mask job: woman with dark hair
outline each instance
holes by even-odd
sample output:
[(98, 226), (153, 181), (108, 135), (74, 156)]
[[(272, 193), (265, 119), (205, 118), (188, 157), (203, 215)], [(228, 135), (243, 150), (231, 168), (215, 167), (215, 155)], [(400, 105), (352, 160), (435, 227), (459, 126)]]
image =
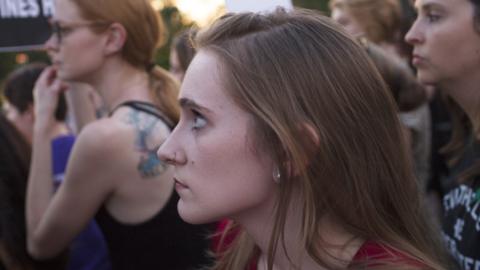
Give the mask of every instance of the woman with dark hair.
[(27, 251), (26, 244), (25, 202), (30, 156), (30, 146), (16, 128), (5, 118), (3, 114), (0, 114), (0, 269), (14, 270), (55, 269), (65, 269), (65, 260), (60, 257), (50, 262), (39, 262), (30, 257)]
[(385, 50), (399, 56), (401, 51), (398, 44), (403, 42), (401, 34), (402, 18), (402, 7), (399, 0), (330, 0), (329, 5), (332, 12), (331, 17), (340, 24), (351, 34), (355, 36), (364, 36), (372, 42), (380, 46)]
[[(382, 64), (380, 70), (385, 79), (392, 83), (394, 76), (405, 77), (406, 73), (414, 73), (408, 70), (408, 56), (402, 55), (398, 44), (404, 43), (401, 29), (403, 21), (402, 10), (399, 0), (331, 0), (332, 18), (346, 29), (351, 35), (360, 37), (374, 44), (383, 50), (393, 63), (388, 66)], [(416, 176), (423, 191), (425, 192), (430, 175), (431, 133), (431, 122), (426, 91), (414, 80), (409, 79), (402, 83), (396, 82), (393, 91), (397, 92), (396, 100), (400, 111), (399, 115), (406, 131), (406, 135), (409, 139)], [(397, 74), (391, 72), (393, 65)], [(398, 86), (403, 83), (403, 88)], [(371, 51), (378, 51), (376, 48)], [(390, 88), (391, 83), (387, 83)]]
[(412, 63), (418, 69), (417, 77), (424, 84), (437, 86), (448, 99), (452, 114), (453, 132), (450, 142), (442, 149), (447, 156), (451, 174), (448, 181), (445, 185), (446, 193), (443, 198), (443, 235), (451, 253), (457, 260), (463, 269), (471, 269), (480, 268), (480, 116), (480, 0), (415, 0), (415, 6), (419, 15), (404, 39), (414, 46)]
[(182, 109), (179, 123), (158, 152), (161, 159), (175, 166), (176, 189), (180, 196), (178, 210), (181, 217), (189, 223), (200, 224), (229, 218), (234, 221), (223, 233), (223, 239), (235, 239), (220, 248), (219, 260), (213, 268), (222, 270), (269, 269), (444, 269), (442, 248), (425, 214), (393, 100), (383, 81), (361, 46), (327, 18), (310, 11), (277, 11), (269, 14), (243, 13), (223, 16), (210, 27), (198, 33), (195, 41), (197, 53), (188, 69), (180, 91), (179, 102)]

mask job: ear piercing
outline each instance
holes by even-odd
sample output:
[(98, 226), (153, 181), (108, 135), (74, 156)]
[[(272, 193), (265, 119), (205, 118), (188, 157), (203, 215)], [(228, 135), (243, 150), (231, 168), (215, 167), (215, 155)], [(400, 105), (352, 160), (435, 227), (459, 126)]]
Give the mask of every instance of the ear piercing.
[(275, 183), (279, 184), (281, 179), (281, 174), (279, 169), (276, 165), (275, 168), (273, 170), (273, 179)]

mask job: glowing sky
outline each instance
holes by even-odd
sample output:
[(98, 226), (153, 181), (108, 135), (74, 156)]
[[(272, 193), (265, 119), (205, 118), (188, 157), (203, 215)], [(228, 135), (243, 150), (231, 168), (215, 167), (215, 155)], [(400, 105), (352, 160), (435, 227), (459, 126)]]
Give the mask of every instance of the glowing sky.
[[(203, 26), (221, 13), (223, 9), (224, 5), (224, 0), (171, 0), (172, 3), (177, 6), (180, 11), (189, 19), (195, 21), (198, 25)], [(153, 0), (152, 3), (156, 9), (161, 9), (164, 5), (165, 0)]]

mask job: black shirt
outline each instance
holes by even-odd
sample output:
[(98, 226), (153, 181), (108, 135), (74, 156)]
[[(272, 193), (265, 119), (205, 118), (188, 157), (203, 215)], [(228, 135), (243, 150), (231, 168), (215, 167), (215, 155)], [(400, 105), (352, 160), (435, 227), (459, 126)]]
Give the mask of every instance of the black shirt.
[(450, 252), (457, 261), (462, 269), (480, 269), (480, 177), (476, 176), (463, 183), (459, 183), (458, 176), (463, 172), (472, 166), (475, 162), (480, 160), (480, 144), (469, 137), (462, 157), (452, 169), (449, 184), (450, 187), (443, 198), (443, 204), (444, 214), (442, 227), (443, 231), (443, 236)]

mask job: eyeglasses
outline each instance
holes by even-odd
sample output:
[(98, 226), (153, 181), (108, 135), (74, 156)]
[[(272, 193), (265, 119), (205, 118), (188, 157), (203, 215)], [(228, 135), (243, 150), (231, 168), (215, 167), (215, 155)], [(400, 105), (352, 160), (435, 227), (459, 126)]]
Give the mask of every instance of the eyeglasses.
[(56, 40), (56, 45), (59, 46), (61, 45), (64, 38), (66, 36), (70, 33), (79, 28), (84, 27), (103, 27), (108, 25), (110, 23), (97, 21), (91, 22), (80, 22), (64, 24), (60, 24), (60, 22), (52, 20), (50, 22), (49, 21), (50, 25), (51, 34)]

